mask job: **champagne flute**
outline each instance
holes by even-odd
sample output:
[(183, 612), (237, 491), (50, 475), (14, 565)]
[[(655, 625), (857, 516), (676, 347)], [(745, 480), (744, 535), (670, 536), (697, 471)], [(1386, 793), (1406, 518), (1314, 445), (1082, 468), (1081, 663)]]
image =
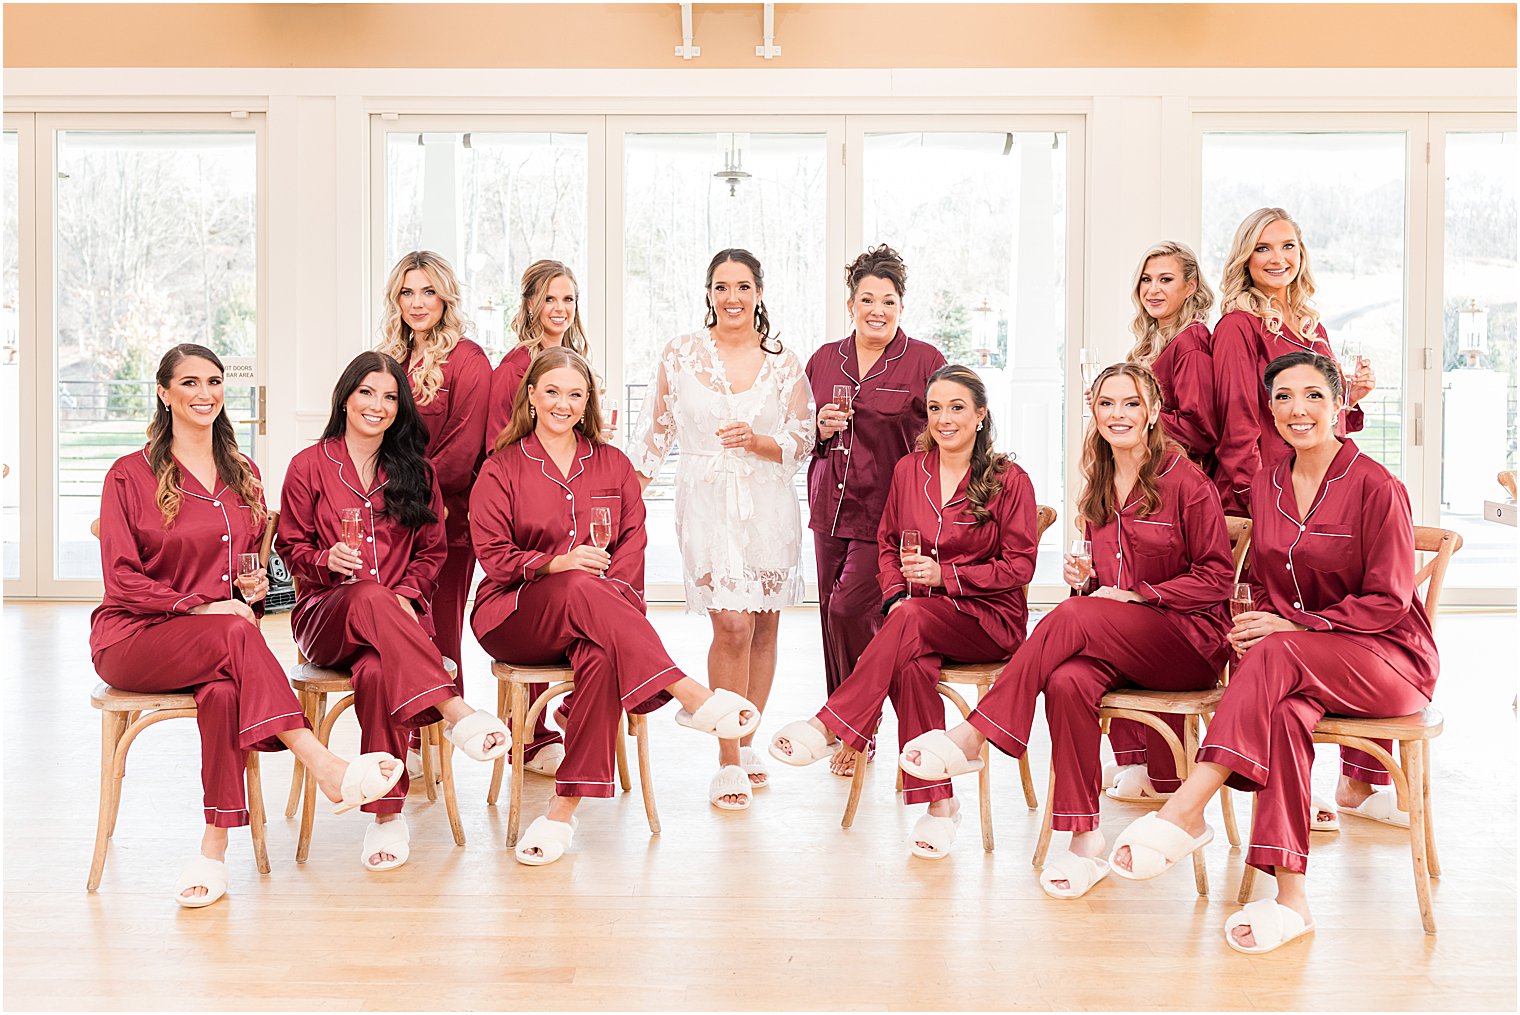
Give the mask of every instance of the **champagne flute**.
[(612, 525), (610, 509), (605, 507), (595, 507), (591, 509), (590, 540), (595, 547), (605, 550), (610, 544), (612, 537)]
[(1234, 583), (1230, 603), (1230, 614), (1233, 619), (1246, 612), (1252, 611), (1254, 607), (1252, 591), (1249, 583)]
[(1074, 538), (1071, 544), (1069, 552), (1078, 571), (1083, 587), (1091, 579), (1093, 572), (1090, 541), (1084, 538)]
[(832, 389), (833, 401), (838, 407), (840, 411), (848, 415), (852, 411), (853, 391), (852, 386), (844, 384), (835, 384)]
[[(360, 552), (364, 540), (361, 509), (356, 507), (339, 508), (340, 528), (340, 537), (343, 543), (356, 552)], [(357, 568), (356, 573), (347, 577), (342, 584), (354, 583), (356, 580)]]
[(238, 577), (237, 583), (245, 597), (250, 593), (255, 583), (253, 577), (261, 567), (259, 553), (240, 553), (238, 559), (237, 573)]
[(618, 423), (620, 403), (618, 399), (612, 399), (607, 401), (608, 419), (608, 425), (613, 428), (617, 427)]
[(1083, 418), (1090, 418), (1092, 414), (1091, 403), (1091, 388), (1100, 370), (1098, 359), (1096, 352), (1084, 347), (1080, 350), (1079, 359), (1079, 365), (1084, 396), (1083, 403)]
[[(921, 555), (922, 549), (921, 533), (917, 530), (906, 529), (901, 532), (900, 545), (900, 556)], [(910, 587), (913, 583), (909, 579), (908, 583)]]

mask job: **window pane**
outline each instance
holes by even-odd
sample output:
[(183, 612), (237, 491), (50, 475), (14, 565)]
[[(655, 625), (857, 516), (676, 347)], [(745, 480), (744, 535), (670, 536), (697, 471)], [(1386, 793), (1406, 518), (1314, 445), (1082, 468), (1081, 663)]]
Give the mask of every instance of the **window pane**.
[[(1066, 140), (1064, 134), (985, 132), (933, 133), (871, 133), (865, 138), (864, 234), (867, 245), (886, 242), (901, 252), (910, 271), (903, 312), (903, 329), (914, 337), (938, 345), (949, 361), (974, 366), (986, 381), (999, 450), (1011, 452), (1030, 475), (1038, 500), (1062, 510), (1065, 500), (1064, 370), (1066, 286)], [(1045, 536), (1037, 567), (1036, 582), (1059, 583), (1061, 533), (1069, 526), (1057, 525)]]
[(1464, 538), (1463, 550), (1453, 558), (1447, 581), (1456, 586), (1513, 588), (1516, 562), (1516, 528), (1483, 519), (1483, 501), (1507, 500), (1495, 477), (1500, 470), (1516, 468), (1516, 298), (1520, 285), (1516, 256), (1517, 225), (1516, 194), (1520, 166), (1515, 133), (1450, 133), (1446, 139), (1442, 492), (1441, 526), (1458, 530)]
[[(155, 395), (153, 376), (162, 354), (175, 343), (192, 342), (208, 346), (220, 356), (253, 356), (256, 351), (256, 137), (251, 133), (104, 131), (60, 131), (57, 136), (56, 339), (56, 516), (55, 575), (61, 579), (99, 579), (99, 553), (88, 527), (97, 514), (103, 474), (115, 458), (142, 446)], [(252, 418), (251, 387), (228, 388), (227, 409), (234, 420)], [(241, 449), (252, 452), (251, 433), (240, 427)]]
[(19, 314), (19, 146), (16, 131), (5, 131), (4, 137), (3, 163), (0, 167), (0, 188), (3, 192), (4, 217), (2, 246), (3, 268), (0, 284), (0, 316), (4, 319), (0, 348), (0, 404), (5, 415), (0, 432), (0, 454), (4, 475), (0, 480), (0, 536), (3, 540), (4, 579), (20, 579), (20, 515)]
[(474, 336), (495, 363), (514, 341), (508, 325), (519, 301), (521, 273), (532, 261), (547, 258), (566, 262), (586, 286), (587, 138), (583, 133), (387, 132), (386, 235), (386, 272), (404, 252), (430, 248), (447, 258), (461, 278), (465, 314), (475, 326)]
[(1352, 436), (1359, 447), (1403, 478), (1403, 439), (1402, 408), (1405, 354), (1405, 272), (1406, 140), (1403, 133), (1209, 132), (1203, 136), (1203, 268), (1216, 292), (1235, 229), (1249, 212), (1264, 206), (1284, 207), (1300, 226), (1317, 290), (1314, 300), (1333, 350), (1339, 352), (1347, 341), (1357, 341), (1376, 372), (1378, 388), (1363, 402), (1365, 429)]
[[(627, 134), (625, 140), (623, 343), (626, 419), (637, 420), (646, 386), (653, 381), (659, 353), (672, 338), (701, 328), (705, 313), (704, 286), (707, 263), (720, 248), (743, 247), (757, 255), (765, 271), (765, 303), (774, 335), (805, 362), (825, 334), (826, 236), (826, 185), (825, 134), (772, 134), (684, 133), (680, 134)], [(681, 561), (674, 530), (673, 484), (676, 449), (645, 497), (649, 508), (646, 583), (682, 583)], [(815, 563), (806, 536), (801, 558), (807, 581), (816, 581)], [(805, 529), (807, 522), (805, 470), (795, 480)]]

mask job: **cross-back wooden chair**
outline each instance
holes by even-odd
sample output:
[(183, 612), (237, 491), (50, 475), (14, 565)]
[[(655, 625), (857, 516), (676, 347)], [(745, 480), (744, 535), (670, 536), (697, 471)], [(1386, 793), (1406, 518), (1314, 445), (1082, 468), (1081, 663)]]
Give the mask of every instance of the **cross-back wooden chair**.
[[(963, 719), (969, 716), (974, 707), (966, 701), (955, 685), (976, 687), (978, 703), (1012, 659), (1004, 659), (993, 663), (975, 664), (946, 663), (942, 665), (939, 682), (936, 686), (937, 692), (958, 709)], [(995, 848), (991, 813), (990, 749), (985, 743), (981, 753), (983, 766), (978, 775), (980, 820), (984, 850), (990, 852)], [(852, 826), (862, 793), (866, 776), (866, 754), (857, 752), (855, 769), (841, 827), (848, 828)], [(1039, 806), (1027, 754), (1018, 759), (1022, 787), (1028, 808), (1032, 810)], [(1037, 505), (1037, 543), (1057, 519), (1057, 511), (1049, 506)], [(894, 763), (897, 790), (901, 791), (903, 785), (901, 769)]]
[[(1110, 691), (1101, 698), (1099, 713), (1100, 729), (1106, 734), (1113, 719), (1131, 719), (1157, 731), (1165, 740), (1172, 753), (1178, 777), (1185, 780), (1191, 771), (1200, 741), (1200, 723), (1212, 718), (1229, 677), (1229, 665), (1226, 661), (1215, 687), (1197, 691), (1164, 691), (1129, 688)], [(1235, 581), (1239, 581), (1250, 544), (1252, 523), (1249, 518), (1226, 516), (1227, 530), (1231, 541)], [(1040, 833), (1032, 860), (1034, 867), (1042, 867), (1052, 838), (1052, 801), (1055, 779), (1054, 763), (1052, 758), (1050, 785)], [(1241, 845), (1230, 789), (1221, 791), (1220, 800), (1227, 837), (1232, 847)], [(1208, 895), (1207, 872), (1201, 849), (1192, 853), (1197, 892), (1201, 895)], [(1183, 736), (1180, 741), (1161, 715), (1183, 715)]]
[[(1316, 743), (1333, 743), (1352, 747), (1375, 757), (1392, 776), (1399, 807), (1410, 815), (1409, 839), (1416, 894), (1424, 930), (1428, 934), (1436, 934), (1429, 879), (1441, 873), (1433, 829), (1430, 780), (1430, 742), (1444, 731), (1444, 718), (1438, 709), (1428, 706), (1415, 714), (1384, 718), (1361, 718), (1325, 715), (1316, 726), (1312, 737)], [(1434, 630), (1444, 579), (1452, 556), (1464, 543), (1456, 531), (1430, 526), (1414, 526), (1416, 551), (1432, 555), (1414, 575), (1415, 596), (1419, 595), (1420, 585), (1426, 585), (1423, 604)], [(1257, 869), (1246, 865), (1237, 899), (1243, 903), (1250, 901)], [(1398, 743), (1398, 760), (1373, 741), (1389, 739)]]
[[(194, 692), (135, 692), (119, 690), (99, 681), (91, 693), (91, 706), (102, 713), (102, 752), (100, 794), (96, 837), (87, 889), (94, 892), (100, 884), (107, 855), (107, 843), (114, 833), (118, 816), (128, 752), (139, 734), (150, 726), (171, 719), (197, 717), (197, 707)], [(248, 751), (246, 762), (246, 779), (251, 837), (256, 865), (262, 875), (271, 871), (267, 853), (266, 824), (258, 751)], [(260, 548), (261, 564), (267, 567), (277, 514), (270, 513)], [(90, 524), (91, 534), (99, 538), (99, 518)]]

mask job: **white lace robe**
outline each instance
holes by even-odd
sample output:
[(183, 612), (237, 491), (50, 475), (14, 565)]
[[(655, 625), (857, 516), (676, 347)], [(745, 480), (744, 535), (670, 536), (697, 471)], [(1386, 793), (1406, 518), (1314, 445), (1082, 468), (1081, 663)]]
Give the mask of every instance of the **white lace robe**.
[[(705, 330), (673, 339), (662, 352), (654, 384), (645, 400), (630, 452), (636, 470), (654, 479), (673, 445), (680, 447), (675, 483), (676, 532), (682, 555), (687, 609), (697, 614), (713, 610), (770, 611), (802, 602), (805, 587), (800, 563), (801, 523), (792, 478), (813, 449), (813, 397), (801, 362), (791, 350), (767, 356), (753, 384), (746, 391), (732, 392), (713, 341)], [(773, 437), (782, 450), (779, 464), (745, 451), (723, 448), (715, 434), (724, 421), (747, 421), (756, 433)]]

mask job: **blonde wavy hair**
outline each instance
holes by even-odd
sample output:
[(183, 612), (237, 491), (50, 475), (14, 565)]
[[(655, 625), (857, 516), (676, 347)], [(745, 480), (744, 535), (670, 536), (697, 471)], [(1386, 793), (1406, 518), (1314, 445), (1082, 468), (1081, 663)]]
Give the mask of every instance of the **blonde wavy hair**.
[(557, 277), (566, 277), (574, 288), (576, 298), (570, 323), (562, 339), (564, 345), (585, 357), (589, 357), (589, 346), (579, 311), (579, 284), (570, 268), (562, 262), (549, 259), (541, 259), (530, 264), (523, 274), (521, 282), (521, 299), (510, 325), (520, 344), (527, 347), (530, 353), (535, 355), (544, 348), (540, 314), (548, 285)]
[[(1319, 323), (1319, 314), (1312, 304), (1312, 297), (1316, 290), (1311, 271), (1310, 257), (1298, 225), (1283, 208), (1265, 207), (1256, 210), (1246, 217), (1236, 231), (1221, 282), (1220, 308), (1222, 313), (1241, 309), (1264, 321), (1268, 330), (1280, 335), (1285, 319), (1306, 340), (1314, 337)], [(1267, 295), (1256, 286), (1249, 273), (1249, 260), (1265, 228), (1277, 220), (1285, 221), (1293, 228), (1300, 255), (1299, 271), (1286, 290), (1286, 308), (1279, 308), (1273, 305)]]
[(574, 427), (593, 444), (606, 444), (607, 439), (600, 401), (598, 380), (587, 359), (579, 353), (562, 345), (548, 348), (534, 357), (516, 396), (510, 420), (496, 439), (494, 447), (498, 452), (535, 431), (536, 419), (530, 408), (530, 392), (536, 388), (544, 374), (558, 368), (569, 367), (580, 373), (587, 386), (587, 399), (583, 415)]
[[(460, 313), (461, 291), (456, 274), (446, 259), (433, 251), (419, 250), (404, 255), (391, 270), (385, 284), (386, 302), (381, 341), (376, 350), (390, 356), (403, 366), (411, 380), (415, 400), (421, 405), (430, 404), (441, 387), (443, 379), (442, 366), (467, 331), (469, 323)], [(399, 297), (407, 273), (415, 269), (423, 271), (436, 292), (444, 301), (443, 313), (438, 323), (427, 336), (420, 349), (420, 371), (414, 374), (410, 367), (413, 354), (419, 351), (414, 333), (405, 320), (399, 305)]]
[[(1149, 367), (1176, 335), (1194, 322), (1205, 320), (1215, 301), (1214, 293), (1202, 275), (1197, 257), (1191, 248), (1177, 241), (1163, 241), (1152, 245), (1141, 258), (1132, 278), (1131, 299), (1137, 311), (1129, 327), (1136, 340), (1126, 359)], [(1159, 257), (1172, 257), (1178, 261), (1184, 281), (1196, 283), (1193, 293), (1186, 297), (1170, 324), (1165, 327), (1147, 312), (1139, 294), (1140, 280), (1150, 260)]]

